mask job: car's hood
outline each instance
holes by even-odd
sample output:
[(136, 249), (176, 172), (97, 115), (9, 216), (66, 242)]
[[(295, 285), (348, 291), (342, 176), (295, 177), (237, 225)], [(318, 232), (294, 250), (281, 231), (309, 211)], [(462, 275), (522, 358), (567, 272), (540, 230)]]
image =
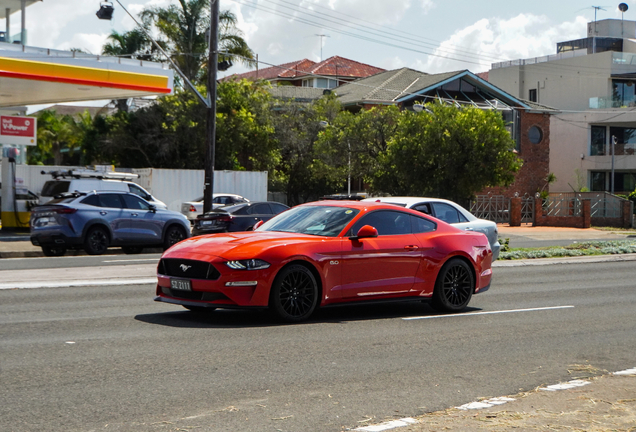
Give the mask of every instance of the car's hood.
[(242, 232), (213, 234), (194, 237), (183, 241), (174, 246), (164, 253), (163, 258), (182, 258), (191, 257), (195, 259), (210, 259), (214, 257), (219, 257), (225, 259), (244, 259), (257, 256), (264, 251), (277, 246), (311, 242), (322, 242), (326, 238), (318, 236), (270, 231), (254, 231), (250, 232)]

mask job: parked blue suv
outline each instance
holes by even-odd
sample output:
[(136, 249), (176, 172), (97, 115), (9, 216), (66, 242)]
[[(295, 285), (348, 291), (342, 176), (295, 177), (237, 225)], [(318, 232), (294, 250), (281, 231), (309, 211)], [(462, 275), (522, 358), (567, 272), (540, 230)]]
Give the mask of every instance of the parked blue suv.
[(111, 246), (120, 246), (125, 253), (140, 253), (144, 247), (162, 247), (166, 249), (178, 242), (190, 236), (190, 224), (185, 216), (177, 212), (158, 209), (133, 193), (109, 191), (95, 191), (86, 193), (78, 192), (61, 194), (45, 205), (37, 206), (32, 209), (30, 223), (31, 243), (41, 247), (45, 256), (61, 256), (69, 249), (84, 249), (89, 255), (101, 255)]

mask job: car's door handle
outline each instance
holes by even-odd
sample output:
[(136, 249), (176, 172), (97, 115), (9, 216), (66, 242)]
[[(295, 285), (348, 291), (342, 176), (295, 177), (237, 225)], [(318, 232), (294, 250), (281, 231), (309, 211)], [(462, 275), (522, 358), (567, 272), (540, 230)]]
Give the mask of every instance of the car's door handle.
[(139, 215), (136, 213), (131, 213), (132, 218), (133, 217), (137, 217)]
[(415, 245), (407, 245), (403, 248), (409, 250), (412, 250), (410, 251), (419, 249), (419, 246)]
[(105, 215), (109, 212), (104, 211), (100, 211), (101, 216), (102, 215)]
[(469, 227), (464, 229), (466, 230), (464, 231), (474, 231), (474, 229)]

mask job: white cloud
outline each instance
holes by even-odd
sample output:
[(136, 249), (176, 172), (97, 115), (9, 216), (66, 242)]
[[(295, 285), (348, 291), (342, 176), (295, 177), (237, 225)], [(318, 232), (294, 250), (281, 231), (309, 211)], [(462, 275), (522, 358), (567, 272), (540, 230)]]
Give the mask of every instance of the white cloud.
[(467, 27), (457, 31), (448, 39), (440, 44), (434, 52), (437, 55), (415, 61), (411, 67), (431, 73), (464, 69), (469, 69), (474, 72), (489, 70), (492, 63), (508, 60), (543, 56), (556, 53), (556, 43), (579, 38), (586, 34), (586, 20), (582, 17), (578, 17), (573, 21), (555, 25), (550, 23), (547, 17), (530, 14), (520, 14), (508, 20), (493, 19), (482, 19)]
[(88, 34), (81, 33), (77, 34), (74, 34), (70, 40), (58, 45), (58, 49), (67, 50), (74, 48), (78, 48), (83, 50), (92, 54), (100, 54), (108, 36), (108, 34)]
[(421, 6), (425, 13), (427, 13), (432, 9), (436, 7), (436, 5), (434, 1), (432, 0), (421, 0)]

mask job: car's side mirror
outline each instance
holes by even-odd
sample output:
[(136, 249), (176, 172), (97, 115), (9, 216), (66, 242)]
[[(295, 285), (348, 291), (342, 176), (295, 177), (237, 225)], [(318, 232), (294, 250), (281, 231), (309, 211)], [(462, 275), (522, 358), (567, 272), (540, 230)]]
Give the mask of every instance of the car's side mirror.
[(157, 209), (155, 205), (149, 205), (149, 211), (155, 213), (156, 213), (156, 209)]
[(378, 237), (378, 233), (377, 229), (369, 225), (364, 225), (364, 226), (360, 228), (356, 235), (357, 236), (350, 237), (350, 240), (360, 240), (364, 238), (373, 238)]
[(263, 220), (259, 220), (253, 227), (253, 230), (255, 230), (264, 224)]

